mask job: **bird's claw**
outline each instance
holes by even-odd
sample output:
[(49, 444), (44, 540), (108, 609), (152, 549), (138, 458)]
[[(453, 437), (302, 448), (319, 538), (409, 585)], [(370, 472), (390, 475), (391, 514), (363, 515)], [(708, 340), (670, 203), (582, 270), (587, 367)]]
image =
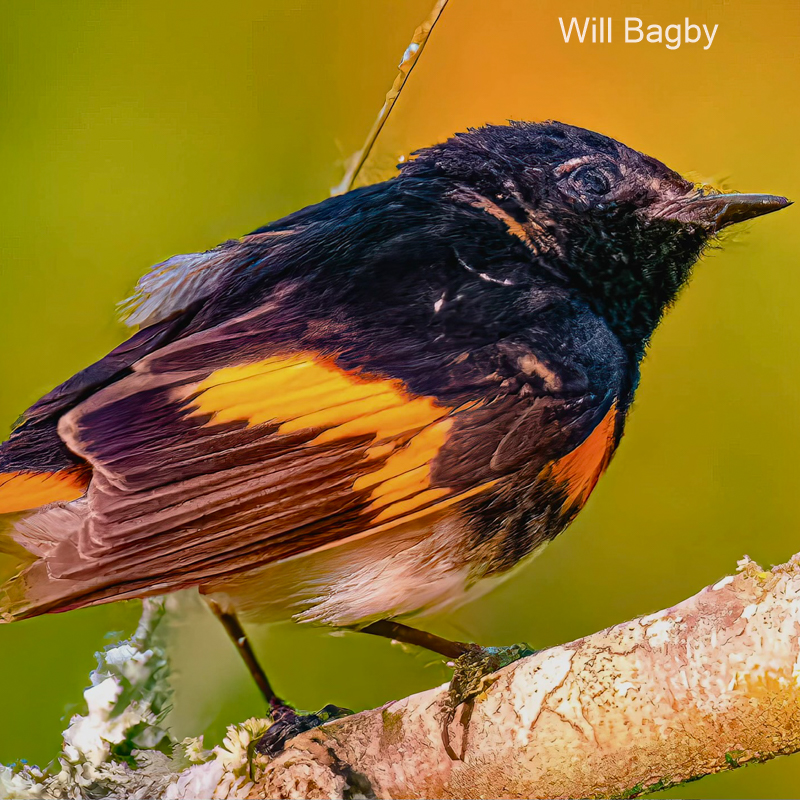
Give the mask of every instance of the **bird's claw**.
[[(533, 655), (536, 651), (525, 644), (517, 644), (505, 647), (481, 647), (473, 644), (468, 651), (454, 661), (454, 670), (441, 720), (442, 724), (442, 738), (445, 749), (452, 760), (461, 760), (461, 756), (457, 754), (451, 744), (449, 729), (459, 706), (463, 706), (460, 721), (465, 737), (474, 705), (475, 699), (485, 687), (485, 679), (498, 670), (526, 656)], [(463, 740), (461, 750), (463, 755), (465, 740)]]
[(329, 704), (316, 713), (302, 714), (287, 706), (283, 706), (274, 710), (272, 714), (273, 723), (261, 737), (255, 742), (254, 753), (274, 758), (284, 749), (286, 742), (298, 735), (332, 720), (339, 719), (353, 714), (353, 710)]

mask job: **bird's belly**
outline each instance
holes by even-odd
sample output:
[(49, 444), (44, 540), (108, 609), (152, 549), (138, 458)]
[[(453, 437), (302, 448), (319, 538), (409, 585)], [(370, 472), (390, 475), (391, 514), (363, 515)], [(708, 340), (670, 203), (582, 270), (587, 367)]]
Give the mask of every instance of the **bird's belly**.
[[(220, 583), (202, 587), (203, 593), (216, 595), (218, 600), (229, 604), (242, 617), (259, 623), (292, 618), (299, 622), (308, 622), (337, 627), (360, 627), (378, 619), (419, 617), (455, 608), (485, 594), (514, 573), (517, 569), (487, 570), (484, 553), (474, 549), (474, 533), (469, 530), (468, 518), (459, 513), (452, 513), (424, 526), (405, 526), (391, 532), (342, 544), (336, 547), (270, 564)], [(543, 539), (515, 563), (515, 567), (541, 551), (547, 540)]]
[(359, 627), (380, 619), (413, 617), (452, 608), (489, 591), (561, 532), (584, 504), (610, 459), (613, 427), (613, 408), (604, 423), (572, 452), (532, 474), (525, 469), (489, 485), (486, 490), (418, 519), (358, 535), (201, 587), (205, 593), (221, 594), (240, 615), (258, 622), (289, 618), (336, 627)]
[(201, 587), (204, 593), (222, 594), (244, 619), (266, 622), (289, 618), (301, 621), (340, 627), (360, 626), (379, 619), (407, 616), (438, 607), (465, 593), (470, 582), (471, 566), (461, 555), (460, 518), (456, 515), (448, 515), (428, 524), (400, 526), (394, 530), (270, 564), (220, 583)]

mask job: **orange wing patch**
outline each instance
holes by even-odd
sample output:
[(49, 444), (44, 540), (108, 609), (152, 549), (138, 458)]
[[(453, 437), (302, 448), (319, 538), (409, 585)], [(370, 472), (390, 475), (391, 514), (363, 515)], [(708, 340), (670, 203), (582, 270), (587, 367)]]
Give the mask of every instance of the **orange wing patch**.
[(583, 506), (608, 465), (611, 457), (615, 432), (616, 404), (612, 404), (604, 418), (584, 441), (572, 451), (545, 468), (544, 475), (566, 491), (567, 499), (564, 504), (565, 508)]
[(451, 409), (437, 405), (433, 398), (412, 396), (400, 380), (376, 378), (343, 371), (330, 362), (309, 354), (285, 358), (275, 356), (253, 364), (223, 368), (214, 372), (197, 386), (198, 395), (192, 400), (193, 415), (213, 415), (208, 425), (236, 421), (247, 421), (249, 425), (279, 423), (278, 433), (290, 433), (305, 429), (320, 428), (324, 429), (313, 442), (318, 444), (370, 433), (379, 440), (418, 430), (450, 413)]
[[(393, 453), (380, 468), (355, 480), (354, 490), (372, 487), (370, 510), (379, 511), (373, 522), (380, 522), (403, 514), (441, 498), (450, 492), (445, 489), (430, 489), (430, 464), (445, 444), (453, 419), (445, 419), (434, 423), (421, 431), (410, 440), (406, 447)], [(409, 507), (410, 497), (413, 501)]]
[(32, 509), (55, 502), (67, 502), (81, 497), (85, 492), (89, 482), (89, 469), (79, 467), (75, 469), (52, 472), (20, 472), (0, 473), (0, 514), (4, 514)]
[(372, 436), (372, 442), (365, 451), (365, 461), (376, 465), (371, 471), (354, 478), (353, 492), (371, 489), (367, 511), (375, 514), (371, 522), (383, 522), (427, 506), (450, 493), (448, 489), (430, 487), (430, 464), (445, 443), (452, 421), (448, 417), (454, 409), (439, 405), (434, 398), (412, 395), (402, 382), (343, 371), (330, 361), (308, 354), (289, 357), (274, 357), (252, 364), (223, 368), (216, 371), (198, 385), (191, 401), (191, 415), (211, 415), (210, 425), (233, 421), (245, 421), (250, 425), (276, 423), (278, 435), (305, 430), (320, 431), (307, 444), (311, 446), (346, 440), (351, 437)]

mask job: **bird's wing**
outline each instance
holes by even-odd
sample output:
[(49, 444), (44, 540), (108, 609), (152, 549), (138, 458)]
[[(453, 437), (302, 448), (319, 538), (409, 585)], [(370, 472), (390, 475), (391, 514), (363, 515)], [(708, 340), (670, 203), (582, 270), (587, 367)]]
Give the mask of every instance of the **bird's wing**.
[(248, 259), (263, 260), (262, 271), (268, 272), (267, 259), (278, 241), (292, 236), (291, 229), (254, 234), (224, 243), (211, 251), (176, 256), (153, 267), (138, 283), (134, 295), (122, 304), (122, 316), (129, 325), (143, 327), (99, 361), (82, 370), (44, 396), (21, 416), (8, 440), (0, 444), (0, 515), (24, 511), (48, 504), (75, 499), (85, 494), (92, 472), (87, 462), (67, 447), (56, 430), (61, 417), (91, 395), (131, 374), (136, 363), (182, 337), (195, 318), (195, 313), (211, 300), (226, 278), (230, 278)]
[(161, 321), (137, 332), (102, 359), (79, 372), (44, 396), (23, 414), (15, 426), (9, 439), (0, 444), (0, 515), (22, 511), (51, 503), (73, 500), (84, 495), (90, 481), (91, 469), (87, 462), (68, 449), (58, 433), (57, 428), (60, 418), (84, 399), (129, 373), (134, 363), (176, 337), (191, 318), (191, 313)]
[[(197, 353), (242, 331), (241, 320), (172, 343), (137, 362), (128, 375), (98, 390), (62, 417), (57, 431), (72, 453), (92, 469), (87, 495), (75, 505), (71, 526), (63, 523), (53, 547), (21, 577), (15, 591), (16, 614), (26, 615), (201, 584), (295, 555), (399, 525), (413, 516), (435, 515), (450, 505), (483, 492), (525, 463), (554, 464), (581, 446), (608, 415), (612, 399), (591, 395), (484, 399), (455, 403), (415, 393), (391, 375), (340, 368), (334, 354), (273, 348), (223, 366), (203, 367)], [(575, 472), (594, 475), (613, 439), (613, 424), (589, 462), (562, 468), (564, 480), (577, 485)], [(36, 538), (35, 516), (27, 527)]]

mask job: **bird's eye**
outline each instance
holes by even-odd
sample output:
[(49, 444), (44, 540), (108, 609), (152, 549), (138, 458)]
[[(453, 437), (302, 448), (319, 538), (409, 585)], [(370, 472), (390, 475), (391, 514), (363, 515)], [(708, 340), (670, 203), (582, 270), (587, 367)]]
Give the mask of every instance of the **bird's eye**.
[(606, 171), (599, 167), (586, 165), (574, 170), (570, 175), (569, 180), (573, 188), (579, 192), (595, 196), (602, 196), (608, 193), (611, 188), (611, 179), (609, 175)]

